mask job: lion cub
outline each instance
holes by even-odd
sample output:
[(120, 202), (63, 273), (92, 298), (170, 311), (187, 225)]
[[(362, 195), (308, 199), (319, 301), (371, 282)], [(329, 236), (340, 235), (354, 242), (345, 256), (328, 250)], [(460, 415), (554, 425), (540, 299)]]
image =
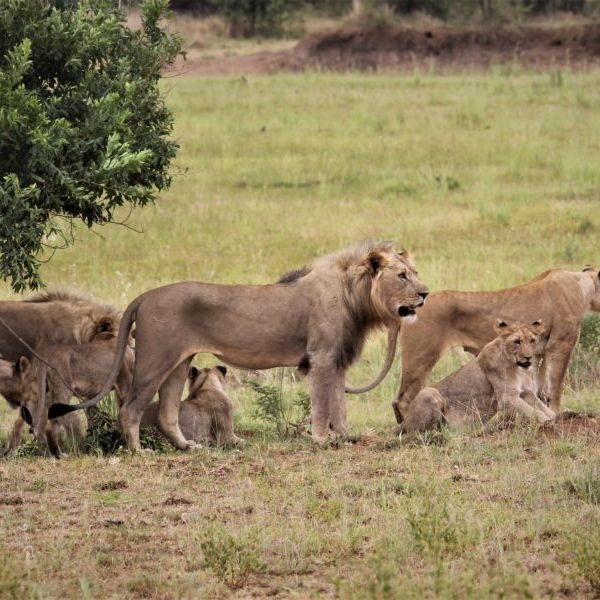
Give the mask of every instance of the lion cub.
[[(201, 368), (191, 367), (188, 374), (189, 394), (187, 398), (181, 402), (178, 419), (180, 428), (186, 440), (193, 441), (201, 444), (224, 445), (240, 445), (245, 442), (235, 435), (233, 429), (233, 405), (225, 392), (223, 384), (227, 371), (226, 367), (221, 365), (211, 368)], [(155, 402), (147, 408), (142, 418), (141, 425), (159, 428), (158, 419), (159, 403)]]
[(523, 414), (542, 423), (552, 420), (557, 415), (536, 396), (536, 368), (534, 364), (534, 350), (540, 335), (545, 331), (541, 320), (529, 325), (517, 323), (510, 325), (499, 319), (495, 326), (497, 337), (485, 346), (476, 358), (434, 386), (423, 388), (410, 405), (406, 419), (396, 428), (397, 432), (422, 431), (435, 428), (445, 422), (451, 425), (475, 424), (487, 421), (499, 411)]
[[(21, 380), (22, 413), (29, 411), (29, 419), (33, 425), (35, 437), (39, 440), (46, 440), (51, 451), (56, 456), (60, 456), (60, 450), (56, 439), (54, 421), (48, 421), (48, 408), (55, 403), (69, 403), (72, 393), (63, 380), (81, 397), (90, 398), (96, 395), (110, 372), (116, 348), (117, 339), (113, 331), (97, 333), (91, 342), (74, 345), (49, 345), (38, 351), (54, 369), (49, 368), (35, 357), (31, 360), (22, 356), (19, 361)], [(129, 346), (114, 386), (119, 406), (131, 387), (134, 358), (133, 350)], [(75, 413), (69, 413), (55, 420), (59, 421)]]

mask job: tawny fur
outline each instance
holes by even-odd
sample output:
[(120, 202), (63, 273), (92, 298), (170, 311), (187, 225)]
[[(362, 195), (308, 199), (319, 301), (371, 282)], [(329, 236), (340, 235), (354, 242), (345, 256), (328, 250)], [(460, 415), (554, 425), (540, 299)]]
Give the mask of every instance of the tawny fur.
[(484, 423), (499, 411), (521, 414), (543, 423), (554, 418), (556, 414), (536, 396), (536, 370), (535, 355), (540, 336), (544, 331), (542, 323), (537, 322), (531, 325), (516, 324), (508, 325), (500, 320), (496, 329), (497, 337), (483, 348), (477, 357), (434, 386), (422, 388), (410, 405), (405, 418), (398, 428), (400, 432), (423, 431), (439, 427), (443, 422), (453, 426)]
[[(0, 359), (0, 393), (6, 398), (13, 409), (19, 409), (21, 405), (22, 391), (22, 381), (18, 363), (13, 363)], [(68, 414), (57, 419), (52, 425), (50, 435), (53, 440), (57, 439), (60, 431), (64, 431), (65, 435), (77, 441), (85, 435), (86, 427), (86, 420), (84, 414)], [(21, 444), (23, 431), (26, 425), (22, 412), (19, 411), (10, 433), (8, 443), (3, 452), (6, 456), (15, 451)]]
[[(189, 372), (189, 395), (179, 406), (179, 424), (185, 439), (204, 445), (240, 445), (245, 442), (236, 436), (233, 429), (233, 406), (223, 387), (226, 369), (222, 367), (196, 369), (192, 367)], [(146, 409), (141, 422), (141, 426), (152, 426), (160, 430), (159, 419), (159, 402), (154, 402)]]
[(563, 381), (571, 355), (578, 338), (583, 318), (588, 311), (600, 311), (600, 285), (599, 272), (587, 266), (583, 272), (573, 272), (557, 269), (546, 271), (528, 283), (509, 289), (487, 292), (440, 291), (429, 295), (415, 322), (402, 324), (400, 335), (402, 354), (402, 379), (399, 392), (394, 404), (397, 421), (401, 422), (415, 396), (424, 387), (427, 376), (444, 353), (452, 347), (462, 347), (475, 355), (495, 337), (494, 322), (497, 317), (510, 321), (530, 322), (538, 318), (543, 320), (546, 330), (537, 349), (538, 363), (544, 354), (538, 373), (538, 390), (555, 412), (559, 412)]
[(139, 449), (139, 425), (143, 413), (157, 391), (160, 399), (159, 420), (163, 432), (177, 448), (188, 449), (195, 445), (183, 436), (178, 421), (180, 399), (192, 356), (200, 352), (209, 352), (230, 365), (250, 369), (303, 365), (308, 372), (312, 404), (312, 433), (315, 440), (323, 441), (331, 434), (338, 435), (346, 432), (346, 411), (344, 393), (345, 370), (360, 353), (367, 333), (377, 327), (398, 327), (400, 313), (409, 314), (422, 304), (426, 291), (406, 253), (398, 253), (388, 242), (368, 242), (316, 261), (306, 269), (306, 274), (287, 283), (258, 286), (183, 282), (151, 290), (136, 298), (125, 311), (121, 325), (116, 359), (111, 374), (94, 403), (109, 390), (119, 370), (129, 331), (135, 321), (136, 328), (136, 360), (132, 392), (120, 411), (121, 422), (130, 448)]
[[(36, 350), (38, 346), (52, 344), (84, 343), (91, 340), (97, 332), (109, 329), (117, 331), (121, 314), (112, 306), (98, 302), (87, 295), (65, 290), (54, 290), (37, 294), (23, 301), (0, 301), (0, 317), (30, 346)], [(0, 321), (0, 354), (7, 360), (16, 361), (22, 356), (31, 357), (31, 353)]]
[[(30, 360), (25, 357), (20, 358), (21, 393), (22, 405), (26, 407), (32, 416), (36, 438), (41, 441), (46, 439), (53, 450), (53, 446), (48, 436), (52, 429), (47, 417), (49, 407), (56, 403), (69, 403), (72, 393), (63, 382), (59, 374), (80, 397), (91, 398), (97, 394), (109, 373), (115, 354), (117, 339), (113, 332), (104, 332), (96, 335), (92, 341), (82, 344), (55, 344), (43, 346), (37, 351), (54, 368), (50, 369), (35, 357)], [(113, 386), (117, 396), (117, 401), (120, 405), (123, 399), (129, 392), (131, 385), (134, 361), (133, 349), (127, 347), (120, 371)]]

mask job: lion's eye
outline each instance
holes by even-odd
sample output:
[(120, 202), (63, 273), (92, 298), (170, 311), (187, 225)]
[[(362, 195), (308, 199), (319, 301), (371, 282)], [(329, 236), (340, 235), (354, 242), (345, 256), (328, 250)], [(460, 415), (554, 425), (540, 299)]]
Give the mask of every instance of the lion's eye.
[(407, 276), (406, 273), (402, 272), (403, 273), (399, 273), (398, 276), (401, 280), (407, 280)]

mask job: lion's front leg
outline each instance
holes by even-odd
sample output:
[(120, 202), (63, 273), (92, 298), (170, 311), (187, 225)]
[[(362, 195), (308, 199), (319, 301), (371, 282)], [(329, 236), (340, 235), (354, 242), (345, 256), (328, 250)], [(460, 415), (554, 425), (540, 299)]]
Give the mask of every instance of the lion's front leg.
[(22, 434), (25, 424), (25, 422), (20, 413), (16, 419), (11, 432), (9, 439), (8, 444), (4, 451), (4, 455), (8, 456), (14, 452), (21, 444)]
[(330, 434), (330, 425), (333, 432), (342, 435), (346, 433), (346, 411), (344, 393), (345, 378), (343, 370), (338, 368), (332, 363), (326, 365), (320, 364), (316, 359), (311, 361), (310, 380), (312, 436), (316, 442), (325, 442)]

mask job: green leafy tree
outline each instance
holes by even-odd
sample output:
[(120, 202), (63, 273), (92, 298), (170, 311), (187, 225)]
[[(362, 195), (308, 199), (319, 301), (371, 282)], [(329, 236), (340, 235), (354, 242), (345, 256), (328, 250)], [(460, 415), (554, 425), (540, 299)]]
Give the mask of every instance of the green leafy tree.
[(167, 188), (171, 181), (169, 167), (176, 154), (177, 144), (170, 138), (174, 122), (159, 89), (160, 70), (173, 62), (181, 50), (180, 40), (161, 27), (160, 22), (167, 12), (168, 0), (147, 0), (142, 4), (143, 27), (135, 32), (126, 26), (123, 13), (109, 0), (3, 0), (0, 4), (0, 277), (9, 281), (16, 292), (42, 285), (39, 273), (40, 259), (45, 248), (66, 247), (73, 243), (72, 227), (80, 219), (87, 227), (113, 222), (116, 209), (124, 205), (142, 206), (154, 200), (158, 191)]

